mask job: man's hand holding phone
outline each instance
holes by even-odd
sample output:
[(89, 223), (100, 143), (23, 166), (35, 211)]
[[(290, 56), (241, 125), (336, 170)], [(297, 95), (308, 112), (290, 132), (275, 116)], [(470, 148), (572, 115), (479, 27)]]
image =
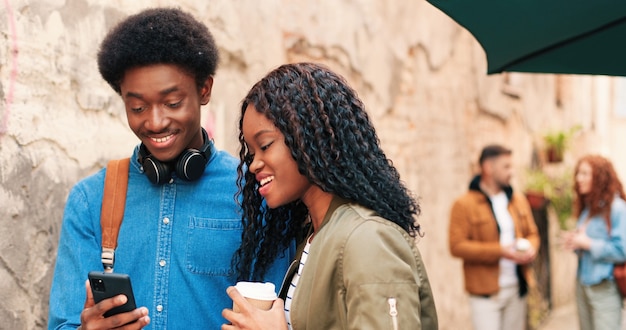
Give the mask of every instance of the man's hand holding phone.
[(83, 311), (81, 313), (81, 325), (80, 330), (103, 329), (118, 329), (129, 330), (140, 329), (149, 324), (150, 320), (148, 313), (148, 309), (144, 307), (135, 308), (133, 293), (128, 281), (128, 286), (120, 285), (119, 278), (114, 279), (114, 282), (110, 282), (108, 275), (103, 273), (93, 272), (86, 283), (86, 299)]

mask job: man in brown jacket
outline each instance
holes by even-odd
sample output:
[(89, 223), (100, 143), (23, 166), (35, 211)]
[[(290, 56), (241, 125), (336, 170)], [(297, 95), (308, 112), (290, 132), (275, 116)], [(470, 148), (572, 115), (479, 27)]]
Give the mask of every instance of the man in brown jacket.
[(476, 330), (526, 330), (526, 295), (531, 277), (527, 265), (534, 260), (539, 244), (539, 237), (529, 204), (522, 194), (514, 193), (510, 185), (512, 171), (511, 150), (499, 145), (490, 145), (483, 148), (479, 160), (481, 172), (470, 182), (469, 191), (455, 201), (451, 211), (449, 230), (449, 246), (452, 255), (463, 259), (465, 286), (469, 296), (473, 325)]

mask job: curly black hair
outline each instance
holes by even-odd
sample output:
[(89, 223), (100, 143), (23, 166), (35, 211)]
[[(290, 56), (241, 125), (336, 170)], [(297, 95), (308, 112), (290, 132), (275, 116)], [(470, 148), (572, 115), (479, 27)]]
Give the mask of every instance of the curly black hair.
[(165, 63), (177, 65), (194, 78), (198, 87), (202, 86), (208, 77), (214, 75), (219, 59), (218, 50), (213, 38), (207, 27), (189, 14), (175, 8), (152, 8), (128, 17), (111, 30), (102, 42), (97, 56), (99, 69), (102, 76), (117, 93), (121, 94), (120, 85), (127, 70), (134, 67)]
[(239, 124), (240, 162), (238, 169), (238, 193), (244, 213), (242, 219), (244, 227), (242, 242), (232, 261), (241, 280), (260, 280), (276, 257), (300, 234), (307, 218), (308, 210), (302, 202), (298, 201), (273, 209), (267, 208), (258, 192), (258, 185), (253, 174), (246, 170), (249, 165), (249, 152), (242, 133), (243, 115), (250, 104), (270, 120), (284, 136), (284, 140), (298, 166), (299, 172), (324, 191), (352, 201), (376, 211), (380, 216), (399, 225), (412, 236), (420, 235), (420, 227), (416, 220), (421, 211), (418, 203), (400, 179), (399, 173), (381, 149), (378, 137), (361, 100), (343, 78), (322, 65), (311, 63), (284, 64), (272, 71), (254, 85), (242, 102)]

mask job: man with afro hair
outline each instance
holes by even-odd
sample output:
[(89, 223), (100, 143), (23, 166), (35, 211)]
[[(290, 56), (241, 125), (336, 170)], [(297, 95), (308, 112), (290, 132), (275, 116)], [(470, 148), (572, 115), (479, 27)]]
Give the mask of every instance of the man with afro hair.
[[(116, 273), (127, 273), (131, 277), (137, 309), (105, 318), (106, 312), (125, 303), (127, 298), (121, 295), (95, 303), (90, 286), (86, 281), (89, 271), (103, 271), (100, 216), (106, 168), (82, 180), (72, 188), (66, 203), (50, 297), (49, 329), (113, 329), (125, 324), (124, 329), (218, 329), (223, 322), (221, 311), (233, 304), (226, 294), (226, 288), (238, 280), (231, 264), (232, 257), (241, 242), (242, 227), (239, 206), (235, 198), (237, 191), (237, 160), (226, 152), (217, 150), (207, 133), (201, 126), (201, 107), (209, 102), (218, 60), (218, 50), (209, 29), (186, 12), (171, 8), (156, 8), (142, 11), (125, 19), (110, 31), (101, 44), (98, 55), (98, 64), (101, 75), (122, 99), (125, 106), (129, 127), (140, 140), (130, 156), (126, 204), (114, 257)], [(273, 264), (263, 280), (279, 285), (293, 255), (291, 249)]]

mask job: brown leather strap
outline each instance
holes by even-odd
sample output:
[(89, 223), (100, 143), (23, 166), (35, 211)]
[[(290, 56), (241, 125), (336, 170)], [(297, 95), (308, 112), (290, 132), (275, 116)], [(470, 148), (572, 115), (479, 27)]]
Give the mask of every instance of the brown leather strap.
[(117, 239), (120, 227), (123, 219), (128, 181), (130, 158), (123, 158), (125, 159), (112, 160), (108, 162), (105, 178), (104, 190), (101, 214), (102, 240), (102, 262), (106, 272), (112, 272), (114, 263), (114, 251), (117, 246)]

